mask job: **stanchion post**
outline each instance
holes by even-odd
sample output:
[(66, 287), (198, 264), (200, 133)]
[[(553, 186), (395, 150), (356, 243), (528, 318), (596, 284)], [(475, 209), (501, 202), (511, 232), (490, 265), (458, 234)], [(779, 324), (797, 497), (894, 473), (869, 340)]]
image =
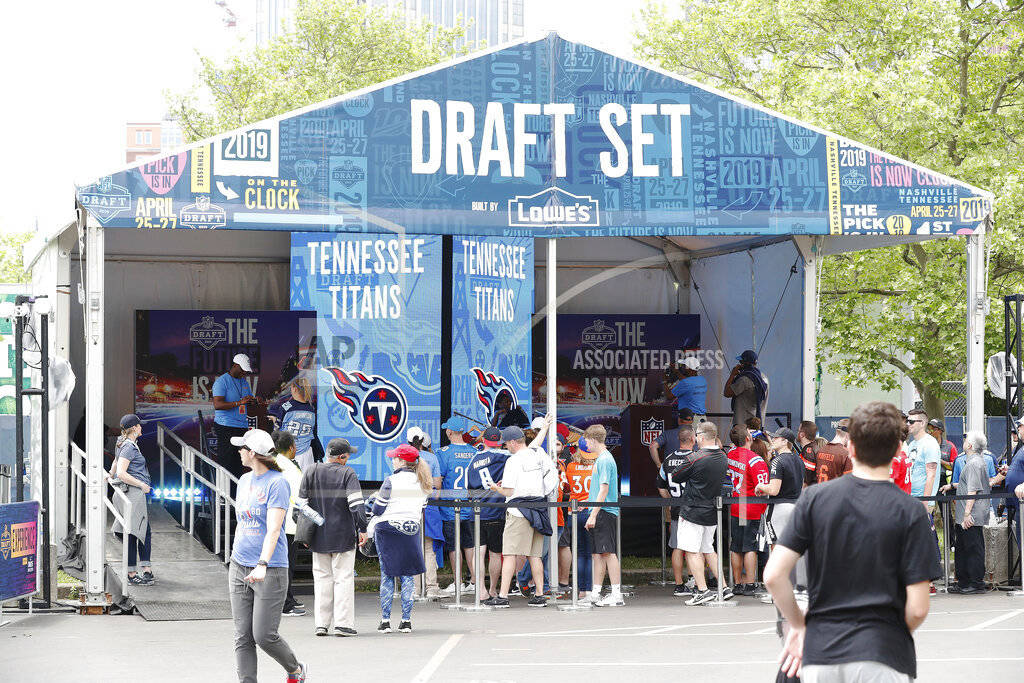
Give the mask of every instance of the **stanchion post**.
[(442, 605), (445, 609), (462, 610), (461, 597), (462, 556), (461, 539), (461, 507), (454, 507), (454, 514), (455, 519), (454, 526), (454, 541), (455, 551), (454, 576), (455, 598), (454, 603)]
[(703, 604), (712, 607), (735, 607), (738, 603), (727, 601), (724, 597), (724, 588), (725, 578), (724, 574), (723, 553), (724, 513), (723, 500), (721, 496), (716, 497), (717, 522), (718, 564), (717, 594), (716, 599)]
[(594, 606), (592, 602), (580, 603), (578, 599), (578, 587), (579, 583), (578, 572), (578, 500), (570, 499), (569, 517), (572, 526), (570, 530), (571, 538), (571, 551), (572, 555), (571, 560), (571, 604), (565, 604), (557, 606), (560, 611), (575, 611), (591, 609)]
[(667, 579), (667, 541), (666, 524), (670, 523), (665, 521), (665, 507), (658, 507), (658, 513), (660, 526), (661, 546), (661, 580), (651, 580), (648, 585), (661, 586), (665, 586), (670, 585)]
[(488, 605), (482, 604), (480, 600), (480, 591), (484, 588), (483, 573), (483, 565), (480, 541), (480, 509), (479, 505), (474, 505), (473, 509), (474, 519), (474, 562), (476, 581), (474, 592), (474, 600), (473, 605), (462, 606), (461, 611), (479, 612), (490, 611), (492, 608)]
[(943, 592), (949, 593), (949, 571), (950, 539), (951, 529), (949, 513), (949, 501), (945, 501), (946, 504), (939, 504), (943, 522), (943, 586)]
[[(1024, 524), (1022, 524), (1022, 506), (1018, 506), (1016, 518), (1018, 535), (1018, 566), (1020, 571), (1021, 583), (1021, 589), (1007, 592), (1007, 596), (1017, 598), (1024, 597)], [(1012, 534), (1012, 525), (1009, 520), (1009, 513), (1008, 516), (1008, 536)], [(1008, 544), (1011, 548), (1012, 554), (1012, 542), (1008, 540)], [(1012, 579), (1008, 575), (1008, 581)], [(1012, 490), (1009, 494), (1013, 495)]]
[(419, 541), (421, 550), (424, 555), (425, 570), (423, 574), (419, 575), (419, 586), (418, 595), (414, 597), (414, 602), (425, 602), (431, 599), (427, 597), (426, 578), (426, 563), (425, 534), (425, 512), (421, 517), (421, 521), (419, 533)]
[(622, 508), (619, 506), (618, 513), (620, 514), (615, 515), (616, 521), (616, 551), (620, 566), (620, 584), (623, 597), (630, 597), (634, 594), (632, 592), (634, 585), (628, 585), (622, 582), (622, 576), (623, 572), (622, 567), (623, 561), (621, 531), (621, 526)]

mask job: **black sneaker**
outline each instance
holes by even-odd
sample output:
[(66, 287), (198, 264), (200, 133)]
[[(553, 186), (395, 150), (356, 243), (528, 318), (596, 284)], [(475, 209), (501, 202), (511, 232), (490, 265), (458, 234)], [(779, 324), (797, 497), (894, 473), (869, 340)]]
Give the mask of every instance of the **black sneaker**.
[(137, 574), (128, 578), (128, 584), (132, 586), (143, 586), (147, 587), (153, 585), (153, 580), (145, 577), (144, 575)]
[(508, 595), (510, 597), (522, 597), (526, 594), (519, 587), (518, 585), (513, 585), (510, 589)]
[(733, 595), (740, 596), (744, 596), (748, 595), (747, 590), (747, 584), (737, 583), (739, 584), (735, 584), (732, 590)]
[(510, 602), (508, 598), (499, 596), (488, 599), (482, 603), (496, 609), (505, 609), (510, 608)]
[(548, 603), (547, 599), (541, 595), (536, 595), (527, 602), (527, 606), (534, 607), (546, 607)]
[(297, 607), (293, 607), (288, 610), (284, 610), (282, 613), (283, 616), (294, 617), (298, 617), (306, 615), (306, 610)]
[(143, 577), (150, 580), (150, 582), (155, 583), (156, 580), (155, 577), (151, 571), (146, 571), (144, 572), (143, 573)]
[(377, 629), (377, 633), (385, 634), (392, 633), (392, 628), (389, 620), (382, 620)]
[(700, 605), (711, 601), (715, 599), (717, 595), (717, 591), (714, 591), (709, 588), (709, 589), (702, 592), (698, 589), (689, 600), (686, 601), (686, 604), (691, 606)]
[(334, 632), (336, 636), (342, 637), (346, 637), (358, 635), (356, 629), (345, 627), (335, 627)]
[(672, 595), (678, 597), (691, 595), (692, 591), (684, 585), (680, 584), (681, 585), (676, 585)]
[(328, 636), (328, 629), (325, 627), (316, 627), (315, 631), (315, 635), (319, 637)]
[(397, 630), (401, 633), (411, 633), (412, 631), (411, 621), (407, 620), (402, 620)]

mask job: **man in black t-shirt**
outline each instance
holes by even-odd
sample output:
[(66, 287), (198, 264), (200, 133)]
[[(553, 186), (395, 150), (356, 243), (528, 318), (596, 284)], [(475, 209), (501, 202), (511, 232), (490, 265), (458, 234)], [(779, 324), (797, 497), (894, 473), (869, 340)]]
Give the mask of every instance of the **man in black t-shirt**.
[[(670, 477), (692, 452), (695, 445), (695, 435), (692, 426), (680, 426), (678, 430), (678, 449), (667, 454), (662, 462), (658, 472), (657, 483), (658, 493), (664, 498), (670, 498), (678, 501), (682, 499), (683, 484), (671, 481)], [(675, 582), (675, 588), (674, 595), (679, 596), (687, 595), (682, 579), (684, 559), (684, 552), (679, 546), (677, 538), (680, 510), (680, 505), (673, 505), (669, 510), (670, 527), (668, 539), (669, 546), (672, 550), (671, 561)]]
[[(856, 407), (849, 419), (851, 475), (810, 487), (801, 497), (769, 561), (765, 574), (766, 584), (790, 629), (785, 642), (782, 670), (790, 676), (799, 674), (804, 683), (825, 683), (844, 680), (910, 681), (917, 676), (913, 632), (926, 619), (929, 605), (929, 580), (937, 578), (930, 521), (921, 504), (901, 491), (889, 480), (890, 462), (899, 449), (902, 424), (899, 411), (891, 403), (873, 402)], [(797, 605), (789, 577), (799, 558), (806, 555), (809, 568), (809, 605), (806, 618)]]

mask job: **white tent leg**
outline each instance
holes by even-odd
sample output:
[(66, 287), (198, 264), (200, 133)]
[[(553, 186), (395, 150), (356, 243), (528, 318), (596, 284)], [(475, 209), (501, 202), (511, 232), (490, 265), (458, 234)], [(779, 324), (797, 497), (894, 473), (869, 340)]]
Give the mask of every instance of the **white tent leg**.
[[(547, 257), (546, 261), (547, 279), (546, 352), (546, 410), (557, 421), (557, 339), (556, 318), (557, 296), (557, 242), (555, 238), (546, 239), (547, 247)], [(558, 587), (558, 554), (557, 509), (551, 508), (551, 524), (555, 532), (551, 538), (549, 546), (549, 580), (552, 586)], [(553, 459), (558, 455), (554, 448), (555, 439), (553, 435), (557, 434), (554, 427), (547, 438), (548, 452)]]
[(85, 385), (87, 389), (86, 410), (86, 475), (87, 479), (86, 510), (88, 545), (86, 564), (86, 584), (89, 602), (102, 602), (105, 589), (105, 515), (103, 468), (104, 326), (104, 233), (100, 226), (88, 225), (86, 247), (87, 269), (86, 319), (84, 323), (86, 332), (86, 370)]
[(822, 237), (794, 236), (793, 241), (802, 258), (803, 264), (803, 306), (801, 384), (801, 415), (794, 417), (794, 426), (801, 420), (814, 420), (817, 416), (816, 393), (816, 378), (817, 324), (818, 306), (817, 279), (818, 259), (822, 249)]
[(985, 260), (984, 231), (979, 231), (967, 237), (967, 385), (966, 389), (967, 407), (966, 430), (984, 430), (984, 339), (987, 299), (985, 271), (986, 267)]

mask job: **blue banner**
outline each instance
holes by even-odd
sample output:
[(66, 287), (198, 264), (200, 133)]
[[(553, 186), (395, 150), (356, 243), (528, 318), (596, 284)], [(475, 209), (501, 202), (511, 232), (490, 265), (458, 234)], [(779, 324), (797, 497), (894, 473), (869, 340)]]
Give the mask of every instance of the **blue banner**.
[(453, 242), (452, 320), (452, 409), (487, 424), (494, 416), (499, 394), (508, 395), (512, 407), (521, 406), (527, 415), (531, 415), (531, 321), (534, 303), (533, 238), (456, 238)]
[(347, 461), (363, 480), (381, 480), (392, 471), (384, 453), (404, 441), (407, 428), (415, 424), (433, 436), (438, 434), (440, 416), (442, 239), (436, 236), (416, 237), (379, 234), (335, 235), (293, 232), (291, 244), (291, 308), (300, 310), (311, 309), (317, 312), (318, 435), (325, 446), (334, 437), (346, 437), (360, 452)]
[(0, 601), (26, 596), (35, 592), (37, 580), (37, 540), (39, 513), (39, 503), (35, 501), (0, 505)]
[(886, 235), (971, 233), (992, 210), (991, 194), (699, 85), (680, 76), (649, 68), (552, 35), (540, 40), (520, 43), (414, 74), (401, 81), (347, 95), (312, 108), (254, 124), (105, 177), (76, 191), (78, 200), (100, 224), (109, 227), (325, 231), (508, 236), (571, 236), (781, 234)]

